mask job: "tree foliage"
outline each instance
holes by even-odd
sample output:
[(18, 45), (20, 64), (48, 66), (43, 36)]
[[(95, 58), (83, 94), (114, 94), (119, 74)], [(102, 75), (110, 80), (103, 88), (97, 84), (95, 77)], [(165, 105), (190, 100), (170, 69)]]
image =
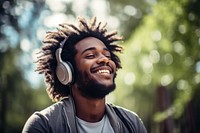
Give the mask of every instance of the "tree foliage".
[[(126, 60), (125, 65), (125, 70), (120, 72), (120, 81), (124, 81), (122, 84), (123, 88), (128, 88), (125, 95), (129, 95), (129, 100), (132, 100), (134, 104), (124, 104), (129, 108), (136, 110), (143, 117), (150, 132), (182, 132), (180, 127), (181, 123), (179, 120), (185, 115), (185, 110), (187, 109), (188, 103), (194, 99), (196, 99), (194, 95), (199, 88), (200, 79), (199, 68), (199, 62), (200, 56), (199, 52), (200, 48), (199, 35), (199, 7), (200, 5), (198, 1), (193, 1), (185, 0), (181, 2), (177, 0), (173, 1), (167, 0), (168, 1), (161, 0), (152, 7), (152, 12), (144, 17), (140, 25), (132, 35), (126, 44), (126, 52), (122, 58), (122, 60)], [(195, 123), (193, 120), (194, 127), (199, 131)], [(190, 117), (195, 118), (197, 114), (194, 114)], [(162, 127), (160, 123), (166, 123)], [(151, 123), (155, 123), (151, 126), (149, 124)]]
[[(45, 90), (33, 90), (28, 81), (25, 77), (26, 73), (25, 72), (31, 68), (27, 63), (31, 60), (22, 60), (31, 56), (24, 52), (22, 48), (22, 40), (27, 39), (31, 39), (35, 38), (35, 32), (31, 32), (34, 30), (34, 26), (37, 22), (37, 18), (42, 5), (44, 5), (43, 1), (33, 1), (33, 3), (29, 1), (23, 1), (11, 0), (9, 1), (1, 1), (0, 6), (0, 38), (0, 60), (1, 64), (0, 69), (0, 112), (1, 116), (0, 123), (0, 132), (4, 133), (17, 132), (21, 132), (24, 123), (31, 113), (37, 109), (41, 109), (40, 105), (47, 105), (48, 103), (44, 96), (39, 102), (35, 96), (42, 92), (43, 94)], [(31, 16), (24, 18), (23, 13), (27, 13)], [(34, 10), (34, 7), (38, 9), (38, 12)], [(46, 101), (45, 104), (40, 101)], [(37, 102), (40, 104), (36, 105), (36, 103)], [(27, 10), (28, 7), (31, 10)], [(35, 20), (31, 19), (35, 17)], [(23, 63), (26, 64), (24, 67)]]

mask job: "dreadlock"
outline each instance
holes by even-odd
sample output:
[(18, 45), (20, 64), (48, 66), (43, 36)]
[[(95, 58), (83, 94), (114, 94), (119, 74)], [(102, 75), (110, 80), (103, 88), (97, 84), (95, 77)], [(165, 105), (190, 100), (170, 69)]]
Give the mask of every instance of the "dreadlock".
[(44, 74), (45, 78), (45, 82), (47, 85), (47, 92), (50, 98), (54, 101), (58, 101), (63, 97), (67, 97), (70, 93), (70, 85), (64, 85), (60, 83), (57, 77), (55, 72), (57, 63), (55, 55), (56, 50), (60, 47), (61, 42), (65, 40), (61, 55), (62, 60), (64, 61), (68, 61), (69, 62), (75, 67), (75, 62), (74, 58), (76, 53), (76, 50), (74, 45), (79, 41), (87, 37), (94, 37), (102, 41), (109, 50), (111, 54), (111, 59), (115, 62), (116, 66), (117, 69), (121, 68), (121, 64), (120, 60), (116, 54), (115, 53), (115, 52), (119, 52), (121, 53), (123, 49), (122, 47), (116, 44), (114, 44), (114, 42), (123, 40), (121, 36), (117, 36), (117, 32), (116, 31), (108, 32), (107, 33), (106, 24), (107, 23), (103, 24), (101, 22), (97, 23), (96, 21), (96, 17), (93, 17), (90, 21), (86, 21), (83, 17), (78, 17), (78, 22), (79, 24), (80, 25), (76, 26), (72, 24), (60, 24), (56, 31), (54, 32), (47, 32), (47, 34), (43, 42), (43, 44), (41, 48), (39, 53), (41, 54), (37, 59), (36, 63), (37, 65), (36, 72), (37, 70), (40, 74)]

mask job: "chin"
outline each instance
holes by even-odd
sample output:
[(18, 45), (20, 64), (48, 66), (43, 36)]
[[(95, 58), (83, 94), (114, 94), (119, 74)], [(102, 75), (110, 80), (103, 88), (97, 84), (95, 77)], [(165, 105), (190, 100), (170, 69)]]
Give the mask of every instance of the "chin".
[(82, 82), (84, 81), (80, 82), (82, 81), (77, 82), (78, 84), (78, 88), (83, 96), (88, 98), (95, 99), (101, 99), (103, 98), (111, 92), (115, 90), (115, 86), (116, 86), (114, 82), (112, 84), (110, 83), (106, 85), (105, 83), (100, 83), (97, 81), (92, 79), (87, 82)]

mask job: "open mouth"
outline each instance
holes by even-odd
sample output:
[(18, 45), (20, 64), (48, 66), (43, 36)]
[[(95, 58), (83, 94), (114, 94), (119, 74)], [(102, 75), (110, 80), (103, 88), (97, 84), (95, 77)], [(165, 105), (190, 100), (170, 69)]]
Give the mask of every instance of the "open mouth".
[(97, 67), (92, 69), (91, 71), (92, 73), (103, 74), (110, 74), (114, 71), (108, 66), (100, 66), (102, 67)]
[(107, 74), (111, 74), (111, 72), (110, 71), (106, 69), (101, 69), (103, 70), (99, 70), (95, 73), (100, 74), (105, 74), (103, 73)]

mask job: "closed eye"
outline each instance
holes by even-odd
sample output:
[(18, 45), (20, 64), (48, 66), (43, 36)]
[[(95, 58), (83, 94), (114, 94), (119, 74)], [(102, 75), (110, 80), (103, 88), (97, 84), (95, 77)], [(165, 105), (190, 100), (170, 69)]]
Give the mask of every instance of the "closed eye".
[(91, 59), (95, 58), (95, 54), (88, 54), (85, 56), (86, 57), (84, 58)]
[(105, 53), (104, 51), (104, 56), (110, 59), (111, 59), (111, 55), (110, 52), (106, 51)]
[(106, 55), (104, 56), (108, 58), (111, 59), (111, 56), (109, 55)]

